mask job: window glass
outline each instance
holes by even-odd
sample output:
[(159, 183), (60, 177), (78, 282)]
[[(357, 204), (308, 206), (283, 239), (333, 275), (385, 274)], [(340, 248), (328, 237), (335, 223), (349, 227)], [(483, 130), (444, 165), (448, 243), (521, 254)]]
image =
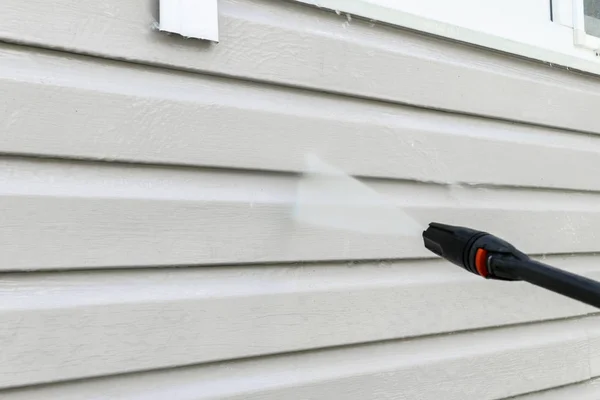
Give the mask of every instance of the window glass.
[(590, 35), (600, 37), (600, 0), (584, 0), (584, 13), (585, 19), (584, 23), (585, 27), (585, 32)]

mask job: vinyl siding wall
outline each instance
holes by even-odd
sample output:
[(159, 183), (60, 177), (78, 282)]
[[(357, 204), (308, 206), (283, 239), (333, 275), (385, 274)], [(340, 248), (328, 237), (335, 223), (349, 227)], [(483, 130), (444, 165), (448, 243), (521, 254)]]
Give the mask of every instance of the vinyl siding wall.
[(282, 0), (220, 0), (221, 43), (211, 44), (158, 33), (153, 27), (159, 5), (153, 0), (2, 0), (0, 7), (0, 325), (0, 399), (28, 399), (407, 399), (490, 400), (518, 396), (527, 399), (600, 398), (600, 316), (590, 307), (523, 283), (487, 282), (430, 256), (418, 238), (412, 241), (295, 225), (289, 217), (305, 153), (314, 151), (396, 201), (425, 224), (433, 220), (485, 229), (510, 239), (522, 249), (563, 268), (600, 279), (600, 163), (600, 79), (365, 21)]

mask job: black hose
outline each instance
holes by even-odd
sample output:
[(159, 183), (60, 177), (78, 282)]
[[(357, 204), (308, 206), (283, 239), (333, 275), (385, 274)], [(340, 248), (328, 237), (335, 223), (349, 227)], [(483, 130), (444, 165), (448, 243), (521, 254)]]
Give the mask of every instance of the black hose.
[(532, 260), (518, 260), (510, 258), (498, 257), (491, 257), (490, 266), (492, 269), (504, 274), (509, 274), (515, 277), (535, 285), (571, 298), (595, 307), (600, 309), (600, 282), (575, 274), (560, 269)]

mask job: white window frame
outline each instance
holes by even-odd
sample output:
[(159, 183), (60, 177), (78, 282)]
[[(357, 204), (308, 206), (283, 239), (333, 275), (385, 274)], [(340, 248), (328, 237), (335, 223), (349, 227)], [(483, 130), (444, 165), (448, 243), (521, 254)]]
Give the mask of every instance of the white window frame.
[(482, 0), (295, 0), (300, 2), (389, 24), (407, 28), (514, 54), (600, 75), (600, 39), (585, 33), (584, 27), (583, 0), (503, 0), (493, 3)]
[[(597, 54), (600, 50), (600, 38), (586, 34), (585, 27), (584, 0), (559, 0), (564, 3), (572, 3), (572, 16), (574, 35), (574, 39), (575, 45), (594, 50)], [(560, 1), (554, 0), (554, 4)]]

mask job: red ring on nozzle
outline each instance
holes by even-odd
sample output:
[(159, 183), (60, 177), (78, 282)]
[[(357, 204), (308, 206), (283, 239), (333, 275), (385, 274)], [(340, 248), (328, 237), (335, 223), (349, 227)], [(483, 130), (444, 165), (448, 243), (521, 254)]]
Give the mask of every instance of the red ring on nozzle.
[(487, 266), (487, 259), (488, 253), (485, 249), (479, 248), (476, 253), (475, 258), (475, 266), (479, 275), (483, 277), (487, 277), (489, 274)]

